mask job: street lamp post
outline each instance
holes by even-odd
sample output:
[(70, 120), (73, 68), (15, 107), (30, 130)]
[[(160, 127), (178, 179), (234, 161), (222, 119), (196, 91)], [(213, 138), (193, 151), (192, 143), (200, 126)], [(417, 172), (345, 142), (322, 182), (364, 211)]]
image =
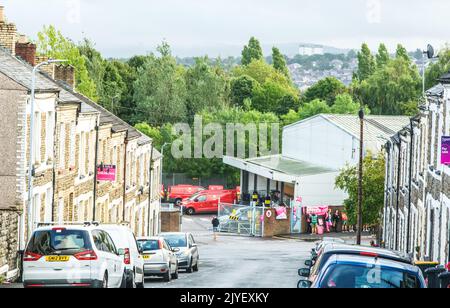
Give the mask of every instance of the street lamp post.
[[(160, 188), (163, 183), (163, 169), (164, 153), (164, 148), (172, 143), (164, 143), (161, 149), (161, 161), (160, 174), (161, 172), (160, 179)], [(159, 231), (161, 229), (160, 225), (159, 227)], [(161, 203), (160, 206), (161, 208)], [(161, 212), (161, 209), (160, 210)]]
[(58, 63), (67, 62), (67, 60), (50, 60), (40, 63), (34, 67), (32, 71), (31, 82), (30, 112), (29, 150), (28, 182), (27, 216), (28, 218), (28, 234), (32, 233), (34, 226), (34, 216), (32, 213), (32, 197), (34, 170), (33, 164), (34, 164), (33, 150), (34, 144), (34, 140), (33, 140), (35, 121), (34, 122), (35, 104), (35, 97), (36, 79), (36, 75), (39, 68), (43, 66)]
[(359, 164), (358, 187), (358, 211), (357, 234), (357, 245), (361, 245), (362, 229), (362, 213), (363, 191), (363, 174), (364, 142), (364, 110), (362, 107), (359, 112), (360, 124), (360, 147)]

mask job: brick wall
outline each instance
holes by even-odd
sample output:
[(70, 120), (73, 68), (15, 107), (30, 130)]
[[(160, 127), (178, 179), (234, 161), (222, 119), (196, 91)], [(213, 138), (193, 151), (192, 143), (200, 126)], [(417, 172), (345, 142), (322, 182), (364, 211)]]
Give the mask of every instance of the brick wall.
[(15, 46), (16, 40), (17, 30), (16, 26), (12, 23), (8, 23), (3, 20), (0, 20), (0, 45), (9, 50), (13, 54), (15, 54)]
[(23, 59), (25, 61), (29, 63), (30, 65), (35, 66), (36, 54), (36, 45), (31, 43), (18, 43), (20, 42), (16, 43), (15, 48), (16, 55)]
[(0, 268), (7, 265), (9, 271), (16, 269), (17, 259), (18, 244), (17, 240), (18, 236), (18, 214), (14, 212), (8, 211), (0, 211)]

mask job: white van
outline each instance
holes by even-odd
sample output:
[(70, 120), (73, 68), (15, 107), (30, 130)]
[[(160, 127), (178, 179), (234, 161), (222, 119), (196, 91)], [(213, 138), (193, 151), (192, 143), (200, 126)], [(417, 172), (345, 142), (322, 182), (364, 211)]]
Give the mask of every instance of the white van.
[(124, 225), (101, 225), (102, 229), (106, 230), (110, 235), (119, 251), (123, 252), (124, 258), (123, 260), (125, 268), (126, 278), (126, 288), (144, 288), (144, 260), (141, 254), (133, 231)]
[(77, 225), (69, 225), (40, 227), (34, 231), (25, 251), (23, 259), (23, 284), (25, 288), (64, 287), (118, 288), (124, 286), (126, 277), (123, 258), (107, 231), (97, 224), (83, 224)]

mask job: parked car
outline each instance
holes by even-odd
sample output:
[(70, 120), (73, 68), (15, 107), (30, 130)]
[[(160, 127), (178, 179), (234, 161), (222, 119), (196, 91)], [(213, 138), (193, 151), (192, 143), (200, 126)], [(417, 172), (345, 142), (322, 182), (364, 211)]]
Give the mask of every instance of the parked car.
[(118, 249), (124, 251), (124, 256), (123, 261), (125, 266), (126, 280), (126, 288), (144, 288), (144, 261), (137, 244), (135, 236), (132, 230), (125, 226), (121, 225), (105, 225), (101, 227), (108, 232)]
[(218, 213), (218, 208), (219, 202), (232, 204), (236, 202), (237, 198), (237, 190), (205, 190), (197, 193), (188, 198), (184, 199), (181, 204), (188, 215), (193, 215), (197, 213)]
[[(348, 255), (332, 255), (324, 265), (317, 278), (312, 282), (308, 280), (300, 280), (298, 284), (298, 288), (427, 288), (420, 269), (416, 266), (402, 262), (395, 261), (391, 259), (385, 259), (374, 256)], [(308, 270), (303, 269), (304, 273)]]
[(117, 249), (111, 237), (103, 227), (95, 224), (86, 224), (84, 225), (49, 226), (39, 228), (34, 231), (25, 250), (23, 258), (23, 285), (27, 288), (40, 287), (75, 287), (116, 288), (125, 286), (125, 268), (123, 260), (124, 252)]
[(179, 267), (177, 257), (175, 253), (179, 252), (179, 248), (172, 248), (163, 237), (144, 237), (138, 239), (138, 245), (143, 254), (144, 264), (144, 276), (159, 276), (163, 277), (165, 281), (169, 282), (172, 279), (177, 279), (179, 274)]
[(185, 269), (188, 273), (197, 272), (199, 269), (199, 253), (197, 245), (192, 234), (190, 233), (185, 233), (179, 232), (177, 233), (162, 233), (161, 236), (167, 241), (170, 246), (174, 248), (178, 248), (179, 250), (176, 254), (178, 260), (178, 264), (180, 269)]
[(175, 185), (177, 186), (173, 186), (169, 187), (168, 192), (168, 196), (169, 202), (175, 203), (175, 204), (179, 206), (183, 200), (184, 199), (190, 197), (196, 193), (205, 190), (205, 188), (200, 186), (188, 185)]
[(319, 252), (318, 257), (316, 261), (306, 260), (304, 264), (308, 267), (313, 266), (310, 270), (308, 268), (308, 273), (307, 278), (312, 282), (314, 282), (325, 265), (329, 258), (335, 255), (346, 255), (367, 256), (376, 257), (382, 259), (390, 260), (407, 264), (412, 265), (413, 260), (409, 256), (402, 253), (385, 249), (371, 247), (351, 245), (331, 243), (329, 244), (325, 244)]
[(324, 237), (323, 240), (317, 243), (315, 248), (312, 248), (312, 260), (314, 261), (317, 259), (318, 255), (318, 254), (325, 245), (336, 243), (337, 244), (345, 244), (345, 241), (342, 239), (338, 238)]

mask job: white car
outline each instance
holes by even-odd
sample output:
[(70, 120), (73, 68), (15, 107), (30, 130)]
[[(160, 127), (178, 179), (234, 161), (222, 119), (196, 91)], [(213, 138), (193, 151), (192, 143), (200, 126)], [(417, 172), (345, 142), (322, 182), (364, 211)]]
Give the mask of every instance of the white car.
[(123, 225), (101, 225), (101, 227), (109, 233), (120, 253), (124, 255), (123, 261), (125, 266), (126, 280), (126, 288), (144, 288), (144, 261), (137, 244), (135, 236), (132, 230)]
[(110, 235), (98, 224), (75, 225), (40, 227), (34, 231), (25, 251), (23, 259), (23, 284), (25, 288), (62, 287), (118, 288), (125, 286), (125, 275), (123, 257), (117, 249)]
[(179, 251), (179, 248), (174, 248), (170, 247), (166, 240), (161, 237), (144, 237), (138, 239), (138, 244), (143, 254), (144, 260), (144, 272), (145, 276), (156, 276), (163, 277), (166, 282), (168, 282), (172, 279), (177, 279), (179, 274), (179, 265), (175, 253)]

